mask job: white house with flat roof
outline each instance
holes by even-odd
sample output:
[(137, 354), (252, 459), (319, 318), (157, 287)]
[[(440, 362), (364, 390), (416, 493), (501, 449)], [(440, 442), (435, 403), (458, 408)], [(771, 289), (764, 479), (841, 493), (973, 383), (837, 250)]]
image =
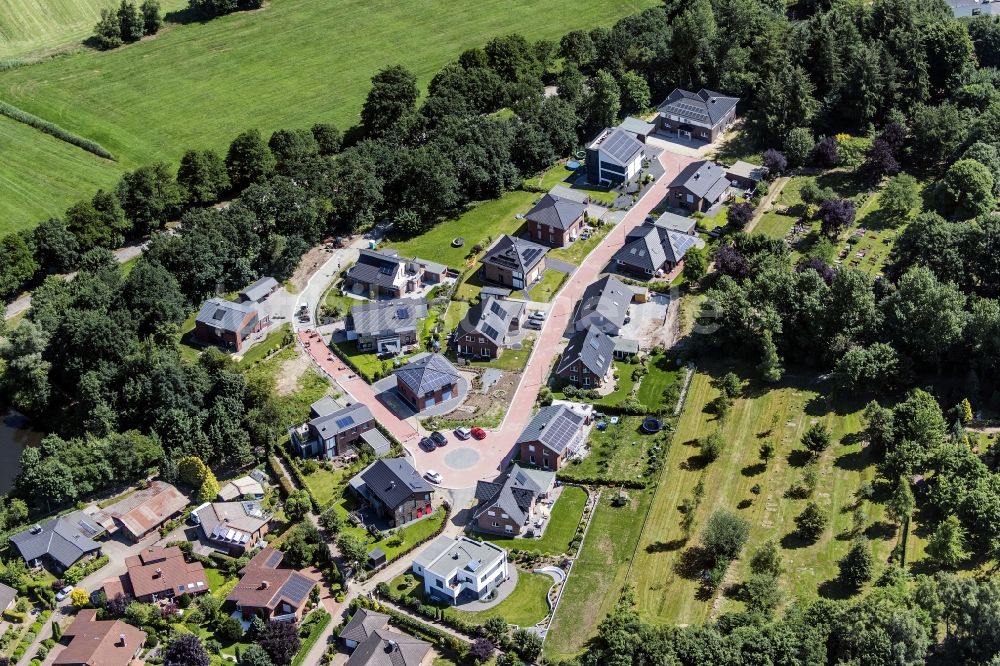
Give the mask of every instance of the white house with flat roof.
[(461, 598), (483, 599), (502, 582), (508, 578), (508, 566), (506, 550), (489, 542), (474, 540), (464, 536), (453, 538), (441, 534), (413, 559), (412, 571), (423, 578), (425, 596), (442, 599), (454, 604), (459, 603)]

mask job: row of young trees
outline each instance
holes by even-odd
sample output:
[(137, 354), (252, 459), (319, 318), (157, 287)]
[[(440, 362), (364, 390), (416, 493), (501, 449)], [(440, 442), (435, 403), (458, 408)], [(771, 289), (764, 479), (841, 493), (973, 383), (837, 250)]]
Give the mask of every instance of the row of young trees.
[(114, 49), (126, 43), (131, 43), (139, 40), (144, 36), (156, 34), (162, 26), (162, 19), (158, 0), (145, 0), (138, 6), (130, 0), (122, 0), (117, 10), (103, 9), (92, 39), (96, 47), (102, 50)]

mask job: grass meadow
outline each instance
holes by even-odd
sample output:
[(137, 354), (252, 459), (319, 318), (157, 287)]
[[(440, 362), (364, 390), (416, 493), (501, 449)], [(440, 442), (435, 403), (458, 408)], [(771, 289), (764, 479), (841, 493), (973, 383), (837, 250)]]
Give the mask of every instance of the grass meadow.
[[(37, 143), (53, 141), (39, 132), (26, 130), (4, 140), (3, 154), (20, 156), (0, 163), (0, 183), (16, 195), (0, 197), (0, 217), (9, 228), (32, 226), (48, 215), (60, 214), (79, 198), (92, 195), (95, 185), (112, 186), (122, 171), (162, 159), (175, 163), (187, 148), (225, 149), (236, 134), (254, 125), (266, 134), (278, 128), (307, 127), (316, 122), (332, 122), (344, 129), (358, 122), (360, 109), (374, 73), (388, 65), (400, 63), (414, 71), (423, 87), (439, 68), (467, 48), (482, 46), (490, 37), (516, 31), (531, 39), (557, 38), (569, 30), (613, 24), (617, 19), (657, 4), (655, 0), (579, 0), (570, 4), (538, 0), (483, 0), (473, 3), (426, 0), (408, 3), (364, 0), (274, 0), (261, 11), (237, 13), (206, 22), (174, 26), (153, 39), (107, 52), (87, 50), (0, 73), (0, 98), (82, 136), (98, 142), (118, 157), (118, 164), (104, 165), (96, 158), (68, 145), (60, 158), (39, 157)], [(17, 164), (35, 154), (29, 170)], [(55, 187), (63, 180), (73, 187)]]

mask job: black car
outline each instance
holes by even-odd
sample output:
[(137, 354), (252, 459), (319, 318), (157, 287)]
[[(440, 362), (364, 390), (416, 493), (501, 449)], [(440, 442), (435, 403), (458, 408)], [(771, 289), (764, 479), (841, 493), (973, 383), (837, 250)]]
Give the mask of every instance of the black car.
[(435, 446), (434, 442), (431, 438), (427, 437), (422, 437), (418, 445), (424, 450), (429, 452), (435, 450)]
[(433, 440), (433, 443), (440, 447), (447, 445), (448, 441), (445, 435), (438, 431), (435, 431), (430, 434), (430, 439)]

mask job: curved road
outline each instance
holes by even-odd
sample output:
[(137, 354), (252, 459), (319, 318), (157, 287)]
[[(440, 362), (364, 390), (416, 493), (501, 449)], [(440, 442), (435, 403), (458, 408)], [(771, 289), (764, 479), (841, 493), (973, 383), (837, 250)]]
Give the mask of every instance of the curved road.
[(376, 419), (401, 441), (418, 471), (423, 472), (432, 469), (442, 472), (445, 477), (441, 487), (458, 489), (474, 487), (477, 480), (495, 476), (505, 464), (519, 435), (530, 419), (540, 388), (545, 386), (551, 365), (576, 304), (589, 284), (598, 278), (615, 253), (623, 244), (628, 232), (642, 223), (651, 210), (664, 199), (668, 185), (682, 168), (698, 158), (664, 151), (658, 156), (665, 172), (584, 260), (554, 299), (507, 413), (498, 429), (490, 431), (486, 439), (461, 441), (448, 432), (449, 444), (428, 453), (416, 445), (424, 432), (417, 419), (401, 419), (379, 402), (371, 386), (351, 371), (328, 347), (315, 331), (299, 331), (299, 341), (319, 367), (356, 401), (369, 405)]

